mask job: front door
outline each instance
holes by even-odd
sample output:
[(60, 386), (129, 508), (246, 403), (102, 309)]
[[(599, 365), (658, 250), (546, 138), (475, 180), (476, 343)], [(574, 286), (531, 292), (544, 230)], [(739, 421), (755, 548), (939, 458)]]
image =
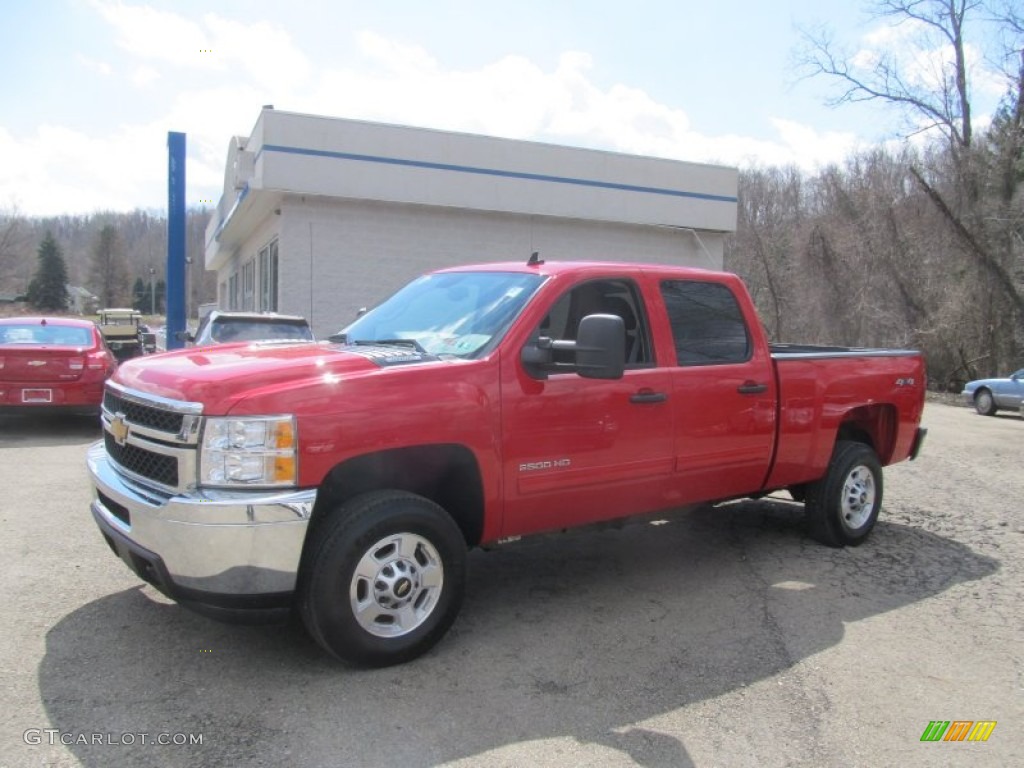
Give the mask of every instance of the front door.
[(503, 361), (502, 426), (504, 449), (505, 514), (503, 536), (567, 527), (664, 507), (673, 467), (671, 373), (655, 367), (648, 322), (635, 285), (630, 280), (587, 280), (564, 293), (536, 332), (554, 339), (573, 339), (580, 318), (598, 312), (617, 314), (624, 318), (626, 334), (626, 371), (620, 380), (585, 379), (574, 373), (551, 374), (545, 381), (528, 376), (518, 358)]

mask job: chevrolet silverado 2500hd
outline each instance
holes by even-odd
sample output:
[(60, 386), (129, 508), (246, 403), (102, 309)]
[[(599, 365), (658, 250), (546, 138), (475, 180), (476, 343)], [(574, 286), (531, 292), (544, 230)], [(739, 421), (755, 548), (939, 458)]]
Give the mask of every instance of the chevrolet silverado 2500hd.
[(747, 497), (785, 489), (805, 505), (809, 534), (830, 546), (859, 545), (874, 527), (882, 500), (882, 466), (914, 457), (921, 445), (925, 376), (923, 358), (915, 351), (769, 345), (743, 283), (734, 275), (668, 266), (601, 263), (546, 263), (534, 258), (527, 264), (495, 264), (438, 271), (418, 278), (325, 343), (286, 345), (235, 344), (174, 352), (125, 362), (108, 383), (103, 404), (103, 440), (89, 450), (88, 463), (95, 492), (91, 513), (112, 550), (143, 579), (183, 605), (220, 617), (279, 615), (297, 609), (310, 633), (329, 653), (362, 665), (384, 665), (412, 659), (439, 641), (461, 607), (467, 548), (530, 534), (700, 503)]

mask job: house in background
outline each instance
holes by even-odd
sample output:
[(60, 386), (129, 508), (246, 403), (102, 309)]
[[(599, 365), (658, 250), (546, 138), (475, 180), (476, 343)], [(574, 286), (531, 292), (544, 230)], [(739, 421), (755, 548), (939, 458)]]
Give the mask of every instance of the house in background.
[(229, 144), (224, 190), (206, 232), (205, 267), (216, 272), (219, 308), (274, 311), (304, 315), (321, 338), (351, 322), (360, 307), (371, 306), (423, 271), (460, 264), (505, 260), (525, 262), (534, 250), (547, 260), (613, 260), (672, 263), (720, 270), (725, 236), (736, 229), (738, 172), (732, 168), (426, 129), (283, 112), (264, 107), (249, 137), (234, 137)]
[(99, 298), (84, 288), (79, 286), (66, 285), (68, 297), (68, 308), (71, 312), (81, 315), (93, 314), (98, 311), (99, 305)]

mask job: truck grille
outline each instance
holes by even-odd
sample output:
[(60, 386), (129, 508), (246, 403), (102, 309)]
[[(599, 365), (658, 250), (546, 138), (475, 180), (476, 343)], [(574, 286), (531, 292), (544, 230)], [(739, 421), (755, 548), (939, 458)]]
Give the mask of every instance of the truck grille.
[(119, 446), (110, 432), (105, 432), (104, 436), (107, 453), (115, 463), (132, 473), (153, 481), (161, 485), (175, 487), (179, 486), (178, 461), (176, 457), (153, 452), (137, 446), (127, 444)]
[(103, 402), (104, 446), (111, 461), (133, 479), (163, 492), (183, 492), (195, 486), (199, 430), (202, 408), (200, 404), (150, 396), (108, 381)]
[(184, 418), (183, 414), (140, 403), (124, 398), (108, 388), (104, 396), (104, 408), (113, 413), (122, 412), (127, 422), (149, 427), (161, 431), (176, 434), (180, 432)]

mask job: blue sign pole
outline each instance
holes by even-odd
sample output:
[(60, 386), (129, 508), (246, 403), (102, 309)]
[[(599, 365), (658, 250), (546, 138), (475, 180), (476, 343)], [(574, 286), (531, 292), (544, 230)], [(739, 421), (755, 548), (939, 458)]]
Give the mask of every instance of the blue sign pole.
[(166, 327), (166, 346), (168, 350), (183, 348), (184, 342), (179, 336), (186, 330), (185, 303), (185, 283), (186, 265), (185, 242), (186, 218), (185, 189), (186, 133), (168, 132), (168, 226), (167, 249), (166, 298), (167, 322)]

